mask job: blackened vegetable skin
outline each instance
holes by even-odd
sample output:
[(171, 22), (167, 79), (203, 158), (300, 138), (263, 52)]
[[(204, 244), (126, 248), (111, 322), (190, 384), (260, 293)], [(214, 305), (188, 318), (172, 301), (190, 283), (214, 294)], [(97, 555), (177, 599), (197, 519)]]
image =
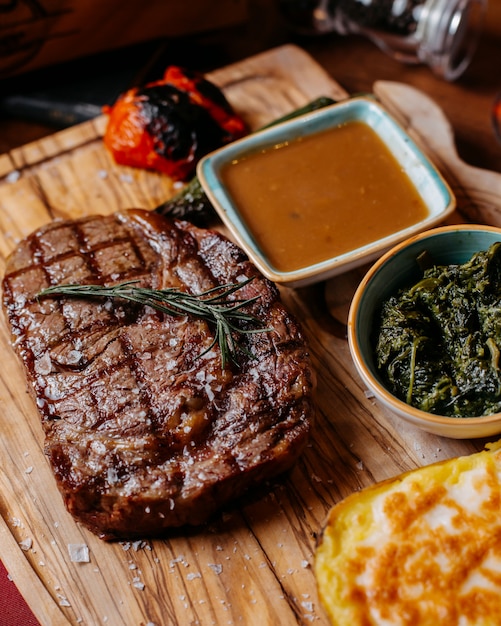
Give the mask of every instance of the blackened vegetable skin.
[(207, 153), (247, 134), (248, 130), (243, 120), (235, 113), (219, 88), (199, 74), (172, 65), (166, 71), (162, 79), (128, 91), (122, 95), (112, 107), (105, 107), (104, 111), (110, 116), (104, 139), (105, 144), (118, 164), (159, 171), (168, 175), (175, 180), (187, 181), (194, 173), (198, 160)]
[(377, 329), (375, 348), (378, 368), (388, 387), (396, 396), (419, 409), (439, 415), (457, 417), (473, 417), (501, 412), (501, 243), (495, 243), (488, 250), (477, 253), (464, 265), (434, 266), (425, 271), (423, 278), (413, 286), (402, 290), (384, 303)]

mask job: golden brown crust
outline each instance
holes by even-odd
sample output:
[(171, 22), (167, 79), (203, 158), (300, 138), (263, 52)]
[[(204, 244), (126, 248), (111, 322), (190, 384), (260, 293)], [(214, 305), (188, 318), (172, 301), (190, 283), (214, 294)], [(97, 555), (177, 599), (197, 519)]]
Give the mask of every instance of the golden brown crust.
[(363, 626), (390, 624), (395, 626), (474, 625), (497, 624), (501, 589), (501, 522), (499, 516), (499, 506), (501, 502), (501, 450), (498, 444), (487, 451), (442, 462), (401, 475), (351, 495), (331, 509), (317, 547), (315, 566), (320, 598), (333, 624), (340, 626)]

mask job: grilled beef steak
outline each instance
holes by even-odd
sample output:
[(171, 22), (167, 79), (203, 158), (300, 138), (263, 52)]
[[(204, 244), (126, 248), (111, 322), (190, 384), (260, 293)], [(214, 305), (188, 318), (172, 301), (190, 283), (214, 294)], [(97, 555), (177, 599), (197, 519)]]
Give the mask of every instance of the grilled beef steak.
[[(170, 527), (203, 523), (224, 503), (256, 484), (289, 468), (303, 449), (311, 426), (313, 375), (305, 342), (297, 323), (281, 304), (276, 287), (259, 275), (240, 249), (217, 233), (141, 210), (129, 210), (106, 217), (94, 216), (74, 221), (50, 223), (22, 241), (9, 259), (3, 284), (4, 305), (13, 335), (13, 344), (24, 365), (45, 430), (46, 451), (69, 513), (103, 539), (153, 536)], [(272, 331), (243, 335), (246, 351), (238, 364), (222, 368), (221, 353), (217, 345), (204, 354), (214, 339), (214, 329), (201, 319), (169, 316), (146, 307), (114, 300), (69, 297), (35, 298), (40, 290), (54, 284), (83, 283), (114, 284), (132, 279), (155, 289), (173, 287), (196, 293), (223, 284), (241, 281), (250, 276), (257, 276), (232, 297), (243, 298), (260, 297), (248, 309)]]

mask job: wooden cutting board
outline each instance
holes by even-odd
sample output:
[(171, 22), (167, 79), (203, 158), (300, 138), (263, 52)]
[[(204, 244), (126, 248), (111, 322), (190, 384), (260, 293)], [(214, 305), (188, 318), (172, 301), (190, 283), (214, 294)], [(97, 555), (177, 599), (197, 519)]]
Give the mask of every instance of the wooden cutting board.
[[(284, 301), (304, 324), (318, 376), (316, 428), (305, 454), (290, 473), (239, 500), (203, 528), (176, 532), (162, 540), (106, 544), (74, 522), (64, 507), (43, 452), (43, 436), (36, 409), (26, 390), (23, 372), (12, 351), (4, 318), (0, 323), (1, 372), (0, 379), (0, 557), (43, 626), (78, 624), (115, 626), (211, 624), (273, 625), (328, 624), (318, 600), (312, 566), (316, 537), (331, 506), (354, 491), (401, 472), (439, 460), (481, 449), (485, 442), (442, 439), (397, 423), (367, 396), (350, 360), (342, 317), (333, 315), (333, 294), (350, 294), (359, 274), (352, 273), (324, 284), (300, 290), (282, 289)], [(174, 193), (175, 185), (163, 175), (116, 166), (100, 141), (107, 120), (102, 117), (0, 156), (0, 261), (3, 271), (6, 257), (20, 239), (49, 220), (109, 212), (130, 207), (154, 208)], [(339, 100), (348, 94), (300, 48), (284, 46), (215, 72), (208, 77), (222, 87), (231, 103), (255, 129), (323, 94)], [(88, 546), (89, 562), (72, 562), (69, 550), (71, 544)]]

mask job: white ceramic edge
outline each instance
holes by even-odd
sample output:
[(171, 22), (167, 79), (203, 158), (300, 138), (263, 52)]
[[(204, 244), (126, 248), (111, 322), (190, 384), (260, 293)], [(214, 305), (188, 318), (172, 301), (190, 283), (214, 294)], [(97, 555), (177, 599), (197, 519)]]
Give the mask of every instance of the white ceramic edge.
[(361, 353), (356, 330), (358, 306), (365, 288), (382, 267), (394, 254), (419, 240), (424, 240), (441, 232), (466, 231), (471, 230), (492, 232), (500, 235), (501, 241), (501, 228), (480, 225), (464, 224), (458, 224), (436, 228), (426, 232), (420, 233), (402, 242), (384, 254), (368, 271), (360, 283), (353, 297), (348, 316), (348, 343), (353, 362), (359, 375), (369, 390), (373, 392), (378, 401), (407, 422), (429, 433), (456, 439), (484, 438), (501, 433), (501, 413), (483, 417), (463, 418), (448, 417), (429, 414), (409, 405), (392, 395), (382, 384), (367, 373), (367, 368)]
[[(324, 280), (373, 260), (396, 244), (422, 231), (432, 228), (442, 222), (455, 210), (456, 200), (451, 188), (436, 167), (411, 139), (403, 128), (384, 108), (371, 97), (362, 96), (339, 102), (270, 127), (233, 142), (203, 157), (197, 165), (197, 175), (204, 190), (219, 216), (237, 242), (264, 276), (275, 282), (293, 287), (299, 287)], [(315, 265), (291, 272), (280, 272), (271, 266), (239, 219), (235, 208), (231, 207), (231, 216), (225, 207), (226, 201), (220, 184), (212, 186), (209, 179), (218, 180), (214, 161), (236, 157), (247, 150), (246, 146), (264, 138), (264, 146), (274, 145), (290, 127), (299, 128), (294, 136), (305, 134), (300, 131), (317, 118), (328, 118), (334, 109), (340, 116), (346, 109), (352, 108), (361, 102), (366, 107), (371, 107), (399, 136), (411, 151), (413, 156), (426, 168), (428, 176), (448, 201), (443, 207), (420, 222), (360, 248)], [(339, 122), (337, 117), (332, 124), (327, 123), (320, 128), (327, 128)]]

